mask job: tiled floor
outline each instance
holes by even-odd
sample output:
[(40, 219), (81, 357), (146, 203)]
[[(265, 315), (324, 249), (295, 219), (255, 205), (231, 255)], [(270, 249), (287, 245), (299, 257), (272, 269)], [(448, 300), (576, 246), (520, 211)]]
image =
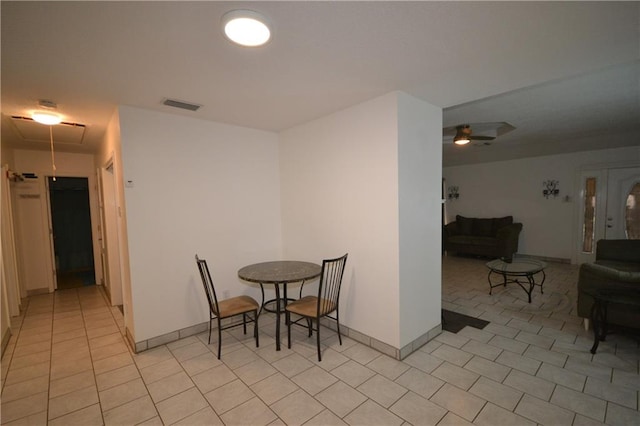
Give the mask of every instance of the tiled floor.
[(483, 260), (446, 257), (443, 262), (443, 307), (491, 321), (484, 331), (468, 327), (455, 334), (444, 332), (401, 363), (347, 338), (340, 347), (333, 332), (325, 331), (323, 362), (317, 363), (314, 341), (296, 333), (292, 350), (275, 351), (272, 334), (274, 318), (265, 315), (261, 320), (261, 346), (257, 351), (250, 333), (246, 338), (239, 330), (224, 334), (222, 362), (215, 357), (216, 344), (206, 345), (206, 334), (190, 337), (133, 356), (122, 338), (122, 317), (119, 309), (107, 307), (101, 291), (97, 287), (75, 289), (29, 298), (24, 316), (14, 319), (15, 333), (2, 360), (2, 424), (92, 425), (97, 424), (132, 425), (138, 424), (231, 425), (301, 424), (310, 425), (459, 425), (600, 425), (640, 425), (639, 401), (640, 381), (639, 370), (640, 350), (636, 341), (616, 335), (601, 344), (595, 357), (588, 352), (593, 341), (574, 314), (577, 266), (550, 263), (543, 295), (536, 289), (531, 306), (520, 287), (496, 288), (489, 297)]

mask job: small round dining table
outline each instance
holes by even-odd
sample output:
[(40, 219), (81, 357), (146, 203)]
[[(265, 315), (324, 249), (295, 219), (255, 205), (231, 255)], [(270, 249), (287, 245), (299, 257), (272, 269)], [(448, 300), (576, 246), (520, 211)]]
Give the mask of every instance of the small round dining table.
[(267, 309), (266, 304), (275, 301), (276, 325), (276, 350), (280, 351), (280, 318), (286, 307), (288, 301), (287, 292), (287, 288), (288, 284), (303, 282), (319, 277), (321, 273), (321, 266), (311, 262), (286, 260), (284, 261), (272, 261), (253, 264), (241, 268), (238, 272), (238, 277), (243, 280), (259, 284), (264, 295), (264, 284), (273, 284), (276, 296), (274, 300), (263, 302), (261, 309)]

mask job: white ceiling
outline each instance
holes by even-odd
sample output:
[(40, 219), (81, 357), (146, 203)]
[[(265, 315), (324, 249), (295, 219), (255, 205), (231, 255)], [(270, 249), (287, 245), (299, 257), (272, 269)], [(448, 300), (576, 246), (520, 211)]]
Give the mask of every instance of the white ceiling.
[[(640, 2), (186, 2), (0, 2), (1, 24), (2, 142), (12, 146), (48, 148), (48, 144), (24, 141), (13, 129), (9, 115), (29, 116), (41, 98), (55, 101), (65, 120), (86, 125), (82, 144), (61, 145), (58, 149), (78, 152), (91, 151), (98, 144), (117, 105), (123, 104), (277, 132), (395, 90), (401, 90), (445, 109), (443, 127), (465, 123), (507, 121), (517, 129), (495, 140), (491, 146), (444, 146), (444, 165), (451, 165), (535, 155), (640, 144), (637, 130), (640, 116)], [(219, 23), (224, 12), (239, 8), (256, 10), (267, 16), (274, 26), (273, 40), (264, 48), (239, 48), (224, 39)], [(166, 97), (204, 105), (198, 112), (182, 111), (160, 104)]]

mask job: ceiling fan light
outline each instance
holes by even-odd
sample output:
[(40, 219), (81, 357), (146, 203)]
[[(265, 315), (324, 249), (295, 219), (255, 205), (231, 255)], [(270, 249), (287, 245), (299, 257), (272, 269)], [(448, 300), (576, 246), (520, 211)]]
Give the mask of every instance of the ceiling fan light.
[(454, 144), (461, 145), (465, 145), (471, 142), (469, 138), (464, 136), (460, 137), (456, 136), (454, 139)]
[(222, 20), (223, 30), (227, 38), (233, 42), (240, 45), (250, 47), (257, 47), (266, 44), (271, 38), (271, 31), (269, 27), (267, 19), (259, 13), (249, 10), (234, 10), (225, 14)]
[(58, 114), (47, 112), (34, 112), (32, 115), (33, 120), (39, 123), (47, 125), (56, 125), (60, 123), (62, 119)]

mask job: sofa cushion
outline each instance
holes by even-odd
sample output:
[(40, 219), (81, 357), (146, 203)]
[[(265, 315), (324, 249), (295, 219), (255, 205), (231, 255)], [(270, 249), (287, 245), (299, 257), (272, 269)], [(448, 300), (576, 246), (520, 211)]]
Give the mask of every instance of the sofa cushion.
[(454, 236), (449, 238), (449, 241), (453, 244), (467, 245), (474, 246), (495, 246), (497, 243), (496, 239), (492, 237), (470, 236), (465, 236), (459, 235), (461, 236)]
[(470, 218), (462, 217), (464, 216), (457, 215), (456, 218), (457, 230), (460, 235), (470, 235), (472, 234), (472, 230), (474, 219)]
[(473, 222), (471, 235), (475, 236), (490, 237), (496, 236), (493, 228), (493, 223), (494, 219), (492, 218), (485, 219), (479, 218), (474, 218)]
[(500, 229), (506, 226), (513, 224), (513, 217), (511, 216), (505, 216), (507, 217), (498, 218), (494, 218), (493, 221), (493, 234), (496, 235), (499, 229)]

